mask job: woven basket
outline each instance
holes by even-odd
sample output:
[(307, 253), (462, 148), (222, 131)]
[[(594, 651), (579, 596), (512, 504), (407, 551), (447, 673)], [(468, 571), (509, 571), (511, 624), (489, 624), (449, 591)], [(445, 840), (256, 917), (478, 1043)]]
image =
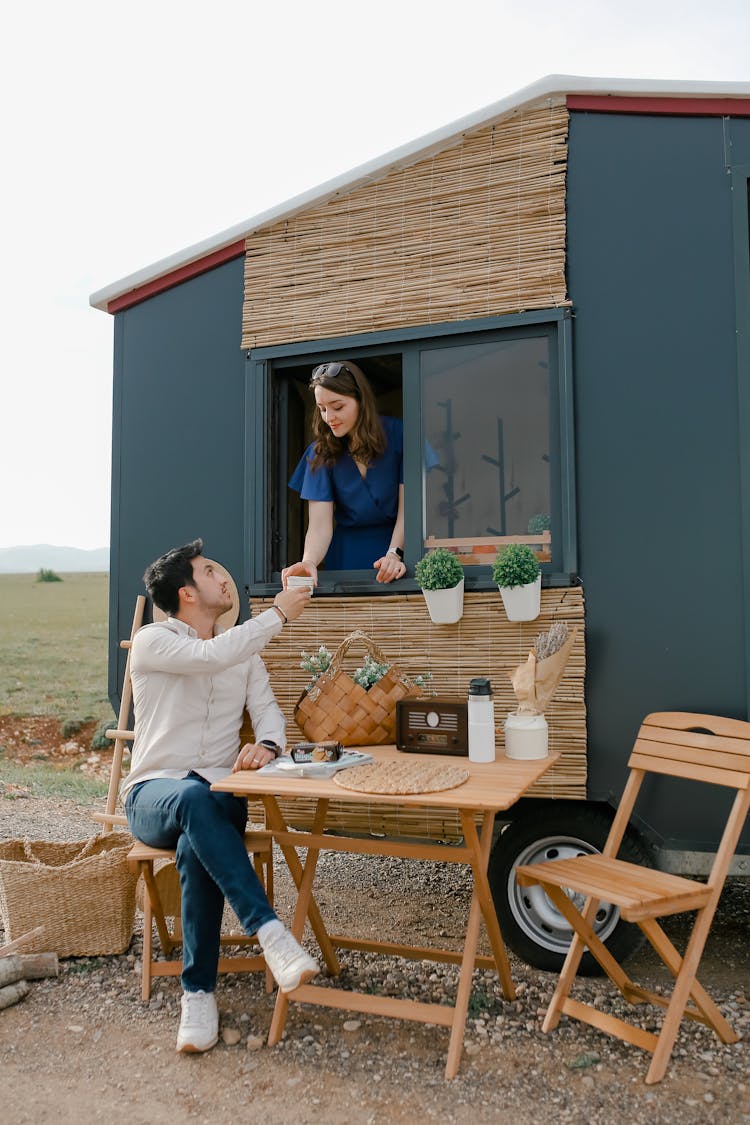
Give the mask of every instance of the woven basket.
[(395, 712), (397, 700), (421, 695), (421, 690), (412, 680), (391, 664), (385, 675), (367, 691), (355, 682), (342, 667), (343, 658), (353, 644), (358, 643), (380, 663), (390, 663), (382, 651), (364, 632), (357, 630), (344, 639), (335, 652), (328, 670), (319, 677), (311, 688), (303, 692), (294, 709), (294, 719), (308, 740), (314, 741), (337, 740), (345, 746), (357, 746), (391, 744), (395, 741)]
[(93, 836), (84, 843), (15, 840), (0, 842), (0, 915), (8, 942), (40, 926), (45, 928), (38, 937), (24, 944), (24, 952), (54, 951), (60, 957), (113, 954), (123, 952), (128, 948), (133, 932), (137, 875), (127, 864), (127, 856), (132, 846), (132, 838), (121, 832)]

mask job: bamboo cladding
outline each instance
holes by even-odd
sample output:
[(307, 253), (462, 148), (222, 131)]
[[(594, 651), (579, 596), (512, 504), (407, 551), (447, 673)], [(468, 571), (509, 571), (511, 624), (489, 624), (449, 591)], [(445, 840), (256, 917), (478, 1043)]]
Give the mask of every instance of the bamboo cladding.
[(246, 348), (488, 316), (568, 304), (565, 285), (565, 187), (568, 117), (564, 104), (550, 101), (468, 134), (452, 147), (311, 208), (250, 235), (246, 241), (245, 284), (242, 346)]
[[(303, 739), (293, 719), (293, 709), (309, 678), (300, 667), (301, 651), (316, 651), (323, 644), (332, 654), (347, 635), (359, 627), (382, 649), (389, 660), (409, 676), (432, 672), (429, 691), (440, 697), (467, 698), (469, 680), (474, 676), (489, 676), (493, 685), (498, 753), (504, 748), (503, 723), (517, 705), (508, 674), (526, 659), (536, 636), (560, 620), (578, 628), (570, 659), (547, 713), (550, 752), (560, 752), (560, 760), (530, 791), (531, 796), (584, 799), (586, 790), (586, 749), (584, 602), (581, 588), (543, 589), (540, 616), (532, 622), (508, 622), (498, 591), (465, 593), (463, 618), (454, 625), (434, 625), (429, 618), (422, 593), (354, 598), (316, 598), (301, 617), (284, 629), (262, 653), (275, 694), (287, 721), (287, 743)], [(452, 840), (462, 836), (459, 816), (435, 809), (417, 810), (371, 804), (358, 807), (332, 801), (328, 825), (335, 830)], [(293, 827), (310, 827), (315, 802), (302, 798), (283, 804), (285, 816)], [(352, 648), (343, 663), (349, 673), (361, 663), (364, 653)], [(273, 599), (250, 599), (253, 615), (269, 607)]]

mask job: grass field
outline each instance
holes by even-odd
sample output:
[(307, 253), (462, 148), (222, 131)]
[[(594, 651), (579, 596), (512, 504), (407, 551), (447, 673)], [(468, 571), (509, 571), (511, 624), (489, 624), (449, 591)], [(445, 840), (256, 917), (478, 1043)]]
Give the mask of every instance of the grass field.
[(0, 779), (3, 799), (17, 800), (13, 787), (18, 786), (24, 796), (28, 792), (33, 796), (52, 798), (63, 798), (75, 801), (80, 804), (91, 802), (106, 795), (108, 786), (106, 782), (83, 774), (77, 770), (68, 768), (61, 768), (41, 763), (18, 765), (3, 760), (0, 751)]
[(37, 582), (35, 574), (0, 575), (0, 714), (47, 715), (67, 718), (109, 720), (113, 713), (107, 697), (107, 654), (108, 576), (105, 572), (88, 574), (63, 574), (61, 582)]

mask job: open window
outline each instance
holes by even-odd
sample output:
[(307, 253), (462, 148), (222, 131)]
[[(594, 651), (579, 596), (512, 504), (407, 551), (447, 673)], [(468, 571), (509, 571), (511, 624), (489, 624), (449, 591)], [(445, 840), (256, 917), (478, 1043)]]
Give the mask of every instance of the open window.
[[(321, 361), (350, 358), (362, 368), (374, 388), (381, 414), (404, 418), (405, 548), (409, 570), (430, 546), (443, 545), (457, 552), (466, 570), (468, 589), (491, 586), (490, 565), (498, 546), (515, 540), (529, 543), (539, 554), (547, 581), (567, 582), (576, 570), (569, 320), (565, 309), (478, 322), (444, 325), (330, 342), (330, 346), (294, 346), (253, 350), (248, 357), (248, 442), (251, 587), (259, 594), (279, 584), (281, 568), (301, 558), (306, 526), (306, 504), (287, 484), (309, 441), (314, 400), (308, 385), (312, 369)], [(415, 588), (412, 579), (378, 588), (371, 571), (333, 571), (321, 569), (320, 592), (409, 592)]]
[[(340, 350), (306, 356), (304, 361), (277, 359), (266, 366), (266, 396), (271, 455), (264, 484), (271, 518), (264, 551), (267, 561), (265, 568), (266, 580), (279, 582), (282, 567), (302, 558), (307, 521), (306, 503), (287, 484), (311, 439), (312, 414), (315, 408), (314, 398), (309, 386), (311, 371), (321, 361), (340, 358), (354, 359), (364, 372), (374, 391), (380, 415), (403, 418), (401, 353), (384, 351), (366, 355)], [(321, 584), (330, 587), (363, 583), (372, 584), (373, 577), (370, 571), (331, 572), (323, 563), (319, 577)]]

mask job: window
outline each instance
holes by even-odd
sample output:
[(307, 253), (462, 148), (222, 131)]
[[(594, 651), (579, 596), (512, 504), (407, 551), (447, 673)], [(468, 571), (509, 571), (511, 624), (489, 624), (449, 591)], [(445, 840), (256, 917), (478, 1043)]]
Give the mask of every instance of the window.
[[(567, 581), (575, 571), (574, 491), (569, 322), (568, 312), (557, 310), (460, 325), (454, 324), (330, 342), (325, 346), (255, 349), (248, 357), (248, 442), (252, 468), (248, 504), (253, 533), (250, 556), (253, 589), (260, 593), (265, 584), (278, 584), (281, 567), (302, 557), (307, 507), (287, 483), (310, 438), (310, 419), (315, 404), (308, 386), (311, 368), (326, 359), (351, 358), (361, 366), (373, 386), (381, 413), (403, 419), (407, 562), (414, 563), (430, 545), (444, 544), (457, 552), (466, 569), (469, 589), (491, 585), (489, 566), (501, 541), (521, 540), (534, 546), (551, 581)], [(321, 571), (321, 588), (339, 592), (374, 591), (371, 571)], [(403, 580), (396, 586), (381, 588), (388, 593), (415, 588)]]
[(425, 349), (421, 355), (421, 395), (424, 445), (423, 474), (424, 501), (422, 514), (425, 543), (454, 544), (469, 548), (462, 553), (473, 556), (471, 548), (484, 546), (482, 539), (527, 534), (538, 526), (549, 531), (551, 506), (550, 464), (549, 337), (542, 335), (533, 337), (495, 338), (486, 342)]

